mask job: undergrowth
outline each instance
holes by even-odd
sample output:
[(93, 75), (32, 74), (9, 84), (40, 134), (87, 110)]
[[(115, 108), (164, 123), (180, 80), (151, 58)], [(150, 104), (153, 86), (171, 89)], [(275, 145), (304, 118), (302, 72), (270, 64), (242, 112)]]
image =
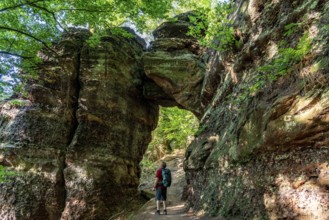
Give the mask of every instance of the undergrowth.
[(0, 183), (3, 182), (9, 181), (8, 180), (9, 178), (15, 175), (16, 175), (16, 173), (12, 171), (10, 171), (4, 167), (5, 166), (0, 165)]

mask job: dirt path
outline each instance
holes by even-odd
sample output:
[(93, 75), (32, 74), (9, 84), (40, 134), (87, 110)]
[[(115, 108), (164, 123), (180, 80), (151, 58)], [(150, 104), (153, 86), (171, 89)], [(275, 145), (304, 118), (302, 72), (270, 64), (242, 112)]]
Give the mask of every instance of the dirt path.
[[(192, 220), (207, 219), (211, 218), (204, 218), (198, 217), (190, 213), (185, 213), (184, 203), (181, 199), (181, 197), (185, 183), (185, 174), (183, 168), (183, 155), (176, 155), (174, 156), (170, 156), (164, 159), (167, 163), (167, 167), (171, 170), (173, 179), (172, 186), (168, 190), (168, 199), (167, 197), (168, 202), (167, 209), (168, 215), (154, 215), (156, 210), (155, 200), (153, 199), (146, 203), (134, 217), (132, 217), (132, 220), (140, 220), (163, 219), (169, 219), (173, 220), (188, 219)], [(150, 189), (153, 183), (149, 183), (144, 186), (145, 189)], [(161, 214), (163, 210), (161, 203)]]

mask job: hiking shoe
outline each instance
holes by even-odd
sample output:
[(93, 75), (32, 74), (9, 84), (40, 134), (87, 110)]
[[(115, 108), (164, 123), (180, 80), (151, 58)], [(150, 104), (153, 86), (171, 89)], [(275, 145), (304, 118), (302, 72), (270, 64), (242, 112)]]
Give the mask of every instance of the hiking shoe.
[(160, 215), (160, 210), (158, 210), (154, 213), (157, 215)]
[(164, 210), (163, 213), (165, 215), (167, 215), (167, 210)]

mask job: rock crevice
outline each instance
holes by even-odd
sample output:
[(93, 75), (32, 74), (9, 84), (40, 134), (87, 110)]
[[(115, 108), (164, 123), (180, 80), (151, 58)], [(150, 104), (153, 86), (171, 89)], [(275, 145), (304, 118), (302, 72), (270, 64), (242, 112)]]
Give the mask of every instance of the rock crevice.
[[(55, 57), (44, 55), (44, 60), (40, 66), (40, 83), (30, 85), (30, 100), (15, 100), (24, 103), (18, 106), (11, 100), (1, 104), (1, 157), (0, 164), (14, 168), (19, 175), (15, 175), (10, 183), (0, 184), (1, 195), (0, 214), (1, 219), (100, 219), (109, 218), (124, 207), (133, 208), (135, 203), (140, 204), (143, 199), (138, 196), (137, 186), (139, 182), (140, 172), (139, 164), (151, 138), (151, 132), (156, 126), (158, 115), (158, 106), (144, 98), (142, 92), (142, 83), (144, 78), (141, 60), (144, 46), (138, 37), (128, 39), (116, 36), (103, 37), (101, 45), (93, 49), (83, 42), (91, 35), (86, 30), (71, 29), (55, 47), (60, 56)], [(129, 200), (132, 206), (125, 206)]]
[[(186, 35), (189, 23), (188, 13), (178, 16), (176, 22), (166, 22), (155, 31), (155, 40), (148, 51), (139, 37), (127, 38), (111, 35), (102, 38), (100, 44), (93, 48), (83, 43), (91, 34), (84, 30), (72, 30), (64, 35), (62, 41), (53, 46), (61, 55), (57, 57), (44, 55), (39, 70), (41, 77), (39, 83), (30, 84), (29, 99), (17, 101), (8, 100), (0, 104), (0, 164), (14, 169), (20, 175), (15, 175), (10, 182), (0, 183), (0, 219), (108, 219), (115, 214), (140, 202), (137, 190), (141, 170), (139, 164), (151, 139), (151, 132), (157, 125), (159, 106), (176, 106), (189, 110), (202, 120), (198, 135), (186, 151), (184, 166), (188, 184), (186, 188), (188, 203), (195, 211), (232, 218), (305, 219), (329, 219), (328, 168), (329, 107), (328, 76), (328, 39), (329, 5), (324, 1), (258, 1), (250, 0), (239, 4), (235, 22), (236, 35), (241, 41), (240, 47), (225, 53), (210, 50), (200, 47), (194, 38)], [(307, 32), (312, 39), (310, 49), (301, 57), (297, 46)], [(294, 31), (286, 33), (283, 28), (293, 22)]]

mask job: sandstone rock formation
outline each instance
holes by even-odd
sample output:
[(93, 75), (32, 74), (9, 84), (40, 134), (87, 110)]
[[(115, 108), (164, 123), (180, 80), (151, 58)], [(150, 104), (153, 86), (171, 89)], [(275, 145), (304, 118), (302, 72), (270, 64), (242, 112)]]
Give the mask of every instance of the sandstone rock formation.
[[(188, 202), (194, 210), (230, 218), (247, 219), (329, 219), (329, 192), (325, 183), (328, 178), (327, 165), (329, 154), (328, 148), (329, 140), (329, 124), (328, 55), (328, 30), (325, 26), (329, 20), (329, 5), (327, 1), (242, 1), (240, 11), (236, 14), (236, 38), (243, 42), (242, 46), (229, 53), (217, 53), (210, 58), (204, 86), (210, 83), (207, 76), (213, 76), (218, 79), (217, 90), (212, 94), (206, 94), (211, 100), (201, 121), (200, 134), (187, 150), (185, 164), (185, 168), (189, 185)], [(311, 45), (305, 54), (296, 61), (292, 61), (292, 57), (308, 44), (307, 39), (312, 39)], [(288, 28), (296, 25), (294, 31)], [(278, 70), (282, 71), (280, 76)]]
[[(102, 38), (101, 44), (92, 49), (86, 42), (90, 34), (87, 30), (71, 29), (58, 44), (54, 45), (59, 54), (56, 58), (46, 54), (42, 54), (43, 61), (39, 68), (40, 82), (31, 82), (29, 96), (29, 100), (10, 100), (1, 104), (1, 133), (0, 164), (14, 168), (18, 172), (10, 183), (2, 183), (0, 190), (0, 215), (2, 219), (107, 219), (126, 208), (131, 208), (135, 200), (140, 200), (137, 190), (140, 174), (139, 164), (151, 138), (151, 131), (156, 127), (158, 115), (158, 105), (171, 106), (179, 106), (190, 110), (201, 116), (199, 104), (203, 74), (205, 69), (200, 59), (201, 51), (194, 39), (172, 38), (160, 39), (153, 43), (153, 50), (144, 54), (145, 42), (129, 30), (133, 35), (132, 39), (111, 35)], [(171, 25), (171, 31), (174, 32), (181, 26)], [(164, 58), (158, 64), (154, 61), (160, 57)], [(146, 78), (144, 67), (150, 78)], [(186, 20), (187, 15), (179, 16)], [(193, 79), (190, 83), (186, 78)], [(16, 106), (16, 102), (23, 103)], [(175, 53), (174, 58), (170, 57)]]
[[(161, 97), (152, 97), (152, 94), (146, 93), (146, 97), (152, 99), (161, 104), (162, 101), (167, 101), (167, 106), (179, 106), (192, 112), (198, 117), (202, 116), (203, 110), (201, 103), (201, 93), (205, 72), (205, 63), (203, 59), (203, 50), (198, 44), (196, 40), (187, 35), (189, 25), (190, 25), (188, 17), (191, 13), (186, 13), (176, 17), (177, 21), (173, 22), (165, 22), (152, 33), (155, 37), (155, 41), (151, 43), (151, 48), (143, 56), (145, 74), (150, 79), (154, 81), (157, 86), (161, 88), (165, 95)], [(174, 102), (168, 102), (168, 98)]]
[(121, 210), (120, 207), (128, 207), (126, 203), (133, 204), (138, 197), (137, 187), (139, 183), (140, 171), (139, 164), (151, 138), (151, 131), (157, 126), (158, 106), (144, 99), (142, 92), (143, 73), (141, 59), (144, 46), (137, 37), (129, 39), (111, 36), (102, 39), (102, 43), (95, 48), (91, 48), (84, 42), (90, 33), (80, 30), (71, 30), (56, 47), (61, 54), (59, 58), (47, 57), (40, 67), (43, 85), (37, 84), (31, 86), (30, 100), (23, 102), (24, 106), (11, 106), (12, 100), (1, 105), (1, 164), (17, 168), (17, 174), (12, 181), (0, 185), (0, 219), (107, 219)]
[(86, 45), (81, 48), (80, 59), (78, 108), (76, 112), (77, 126), (73, 137), (66, 154), (66, 167), (64, 171), (65, 186), (67, 191), (66, 203), (62, 219), (107, 219), (127, 203), (126, 201), (136, 196), (140, 173), (139, 163), (151, 139), (151, 131), (157, 126), (158, 106), (151, 103), (144, 99), (142, 93), (143, 72), (141, 62), (143, 47), (136, 37), (132, 39), (125, 39), (121, 37), (109, 37), (102, 38), (102, 44), (93, 49)]
[(155, 40), (145, 53), (142, 41), (135, 36), (129, 39), (110, 35), (103, 38), (101, 44), (93, 48), (84, 43), (90, 34), (82, 30), (69, 32), (55, 48), (60, 54), (59, 58), (43, 56), (44, 61), (40, 67), (41, 81), (30, 86), (30, 99), (17, 102), (9, 100), (1, 104), (0, 122), (0, 164), (14, 169), (17, 173), (10, 182), (0, 183), (0, 219), (107, 219), (137, 199), (137, 187), (140, 174), (139, 163), (151, 138), (151, 131), (156, 127), (159, 105), (180, 107), (191, 111), (201, 119), (198, 136), (186, 151), (184, 166), (186, 172), (188, 205), (195, 210), (211, 215), (240, 219), (329, 219), (328, 165), (329, 151), (329, 91), (328, 87), (329, 57), (329, 3), (321, 0), (284, 1), (250, 0), (240, 2), (233, 17), (236, 30), (235, 37), (241, 43), (226, 53), (202, 49), (192, 37), (186, 35), (189, 23), (188, 14), (179, 16), (176, 23), (170, 22), (163, 24), (154, 32)]
[(75, 113), (77, 105), (77, 97), (78, 91), (77, 82), (79, 70), (77, 65), (79, 57), (78, 51), (81, 46), (81, 40), (72, 36), (68, 44), (60, 46), (61, 54), (61, 58), (48, 58), (40, 67), (40, 72), (43, 79), (43, 85), (37, 84), (31, 86), (30, 96), (30, 100), (19, 101), (17, 106), (13, 100), (1, 104), (0, 160), (2, 165), (14, 167), (17, 172), (13, 180), (6, 183), (1, 183), (0, 190), (0, 219), (59, 219), (65, 204), (65, 182), (63, 174), (63, 170), (65, 166), (65, 153), (75, 131), (76, 124)]

